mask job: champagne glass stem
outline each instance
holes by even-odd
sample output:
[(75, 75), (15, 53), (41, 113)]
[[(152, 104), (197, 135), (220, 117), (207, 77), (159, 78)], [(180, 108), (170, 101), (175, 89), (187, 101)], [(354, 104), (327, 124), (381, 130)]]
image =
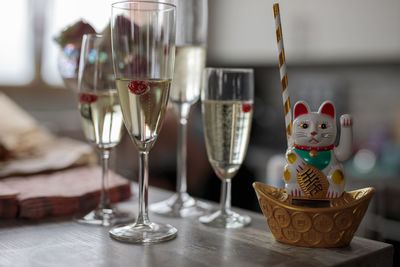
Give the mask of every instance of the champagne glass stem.
[(99, 208), (102, 209), (108, 208), (110, 207), (109, 188), (109, 180), (108, 182), (109, 174), (109, 164), (110, 150), (108, 149), (103, 149), (102, 148), (101, 153), (102, 177), (101, 191)]
[(222, 182), (221, 193), (220, 206), (220, 210), (222, 214), (226, 214), (230, 211), (231, 207), (231, 179), (223, 179)]
[(178, 162), (177, 167), (177, 181), (176, 190), (179, 195), (187, 192), (187, 169), (186, 165), (187, 153), (187, 120), (180, 120), (179, 124), (178, 135), (178, 141), (177, 158)]
[(187, 133), (188, 119), (192, 102), (172, 102), (173, 104), (174, 112), (178, 119), (177, 157), (176, 192), (168, 199), (151, 205), (149, 209), (158, 214), (167, 216), (178, 217), (188, 217), (201, 215), (212, 208), (209, 204), (196, 200), (187, 193), (187, 141), (188, 135)]
[(190, 104), (186, 103), (175, 103), (174, 105), (178, 118), (178, 128), (177, 161), (177, 178), (176, 191), (179, 198), (183, 198), (181, 196), (187, 192), (187, 124), (190, 108)]
[(141, 151), (140, 153), (139, 151), (139, 165), (140, 163), (139, 170), (139, 211), (136, 223), (136, 225), (146, 225), (150, 224), (150, 222), (148, 216), (148, 173), (149, 175), (148, 168), (148, 152)]

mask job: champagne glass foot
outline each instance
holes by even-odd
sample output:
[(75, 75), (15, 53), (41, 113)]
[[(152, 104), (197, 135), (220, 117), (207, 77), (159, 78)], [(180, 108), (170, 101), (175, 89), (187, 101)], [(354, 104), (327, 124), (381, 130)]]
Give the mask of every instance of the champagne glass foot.
[(155, 213), (160, 215), (172, 217), (181, 217), (179, 218), (199, 216), (204, 214), (211, 210), (212, 206), (204, 202), (199, 201), (195, 199), (186, 193), (180, 194), (176, 193), (169, 198), (169, 199), (150, 205), (150, 210)]
[(112, 238), (122, 242), (131, 243), (142, 244), (157, 243), (170, 240), (176, 237), (177, 233), (177, 229), (169, 224), (150, 223), (148, 224), (133, 224), (116, 226), (111, 229), (109, 233)]
[(132, 221), (134, 220), (133, 214), (128, 214), (130, 213), (120, 211), (115, 208), (98, 208), (82, 216), (76, 216), (75, 219), (76, 222), (82, 224), (94, 225), (103, 226), (110, 226), (114, 225), (118, 223), (122, 223)]
[(245, 215), (241, 215), (233, 211), (229, 210), (224, 212), (218, 211), (210, 215), (203, 216), (199, 218), (199, 221), (204, 224), (208, 226), (219, 228), (241, 228), (251, 223), (251, 219), (249, 216)]

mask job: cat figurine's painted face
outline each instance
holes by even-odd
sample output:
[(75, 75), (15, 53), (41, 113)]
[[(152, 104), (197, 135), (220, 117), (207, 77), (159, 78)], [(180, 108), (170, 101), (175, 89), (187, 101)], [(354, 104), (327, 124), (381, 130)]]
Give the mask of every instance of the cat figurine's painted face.
[(293, 133), (292, 137), (296, 145), (312, 147), (323, 147), (332, 145), (335, 141), (337, 131), (336, 127), (335, 110), (333, 103), (329, 101), (322, 103), (318, 111), (319, 112), (311, 112), (307, 103), (303, 101), (300, 101), (295, 104), (294, 110)]

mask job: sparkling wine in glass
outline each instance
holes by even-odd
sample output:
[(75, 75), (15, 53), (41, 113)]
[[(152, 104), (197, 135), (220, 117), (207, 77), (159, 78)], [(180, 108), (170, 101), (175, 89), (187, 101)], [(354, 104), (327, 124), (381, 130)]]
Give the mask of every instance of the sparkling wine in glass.
[(138, 1), (127, 1), (113, 4), (111, 26), (114, 68), (117, 87), (125, 125), (131, 138), (139, 153), (139, 200), (138, 217), (134, 224), (123, 225), (112, 228), (109, 233), (111, 237), (122, 242), (137, 243), (155, 243), (172, 239), (177, 235), (177, 229), (169, 224), (150, 222), (148, 215), (148, 155), (158, 136), (165, 116), (173, 73), (175, 49), (175, 6), (167, 3)]
[(110, 46), (111, 40), (105, 38), (101, 35), (93, 34), (85, 34), (82, 40), (82, 47), (78, 75), (78, 106), (81, 124), (86, 139), (92, 144), (97, 147), (101, 154), (102, 176), (100, 202), (97, 208), (84, 216), (76, 219), (80, 223), (109, 226), (118, 221), (129, 218), (129, 214), (120, 212), (110, 204), (108, 182), (109, 168), (108, 164), (111, 150), (120, 142), (123, 128), (123, 121), (121, 108), (120, 106), (113, 73)]
[(151, 205), (150, 210), (161, 215), (176, 217), (184, 217), (201, 215), (212, 208), (211, 206), (203, 202), (196, 200), (187, 193), (187, 126), (190, 109), (199, 99), (202, 80), (202, 74), (205, 66), (206, 56), (208, 5), (208, 0), (176, 0), (177, 12), (177, 28), (175, 60), (175, 67), (169, 100), (172, 104), (178, 121), (177, 173), (176, 193), (168, 199)]
[(222, 185), (220, 209), (213, 214), (200, 217), (200, 222), (210, 226), (222, 228), (240, 228), (250, 223), (251, 218), (246, 215), (241, 215), (231, 210), (231, 182), (243, 162), (246, 152), (249, 140), (253, 111), (253, 100), (254, 90), (253, 73), (252, 69), (206, 68), (204, 76), (204, 89), (202, 93), (202, 114), (205, 140), (208, 158), (210, 163), (216, 174), (222, 180)]

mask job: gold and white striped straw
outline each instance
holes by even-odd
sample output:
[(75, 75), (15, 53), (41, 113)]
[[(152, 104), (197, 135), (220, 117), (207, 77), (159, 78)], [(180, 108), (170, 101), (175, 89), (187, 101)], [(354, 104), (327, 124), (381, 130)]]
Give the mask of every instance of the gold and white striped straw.
[(279, 54), (279, 60), (280, 74), (282, 91), (282, 95), (284, 111), (285, 119), (286, 133), (288, 144), (289, 146), (292, 133), (292, 120), (290, 100), (289, 96), (288, 83), (286, 65), (284, 49), (281, 21), (280, 17), (279, 4), (275, 3), (273, 7), (276, 29), (277, 42), (278, 46)]

